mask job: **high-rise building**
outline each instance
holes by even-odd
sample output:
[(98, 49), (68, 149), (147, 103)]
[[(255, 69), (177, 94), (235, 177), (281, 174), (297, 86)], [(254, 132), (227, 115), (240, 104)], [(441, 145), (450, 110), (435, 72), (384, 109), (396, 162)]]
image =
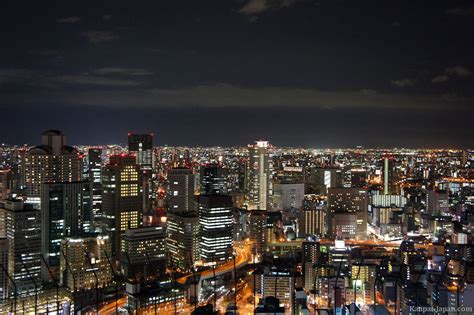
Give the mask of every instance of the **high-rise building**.
[(11, 176), (11, 170), (7, 169), (3, 169), (5, 170), (0, 170), (0, 200), (8, 199), (11, 193), (11, 189), (12, 187), (10, 178)]
[(263, 255), (265, 251), (266, 247), (267, 229), (267, 211), (263, 210), (251, 210), (248, 217), (249, 223), (248, 221), (249, 236), (251, 241), (253, 241), (253, 253), (259, 255)]
[(61, 131), (55, 130), (47, 130), (42, 135), (42, 144), (31, 149), (27, 153), (23, 155), (22, 168), (22, 181), (24, 188), (24, 192), (27, 198), (26, 202), (32, 204), (39, 209), (41, 204), (40, 200), (41, 192), (41, 184), (47, 182), (69, 182), (80, 181), (82, 176), (82, 158), (76, 149), (66, 145), (66, 137)]
[[(41, 283), (41, 219), (41, 212), (33, 208), (32, 205), (24, 204), (22, 200), (12, 200), (3, 200), (3, 206), (0, 207), (1, 237), (5, 237), (8, 242), (8, 273), (15, 283), (18, 296), (34, 294), (35, 288), (32, 278), (37, 284)], [(10, 282), (8, 284), (8, 296), (13, 297), (15, 290), (14, 285)], [(25, 269), (25, 265), (28, 270)]]
[(340, 169), (332, 167), (312, 167), (310, 171), (309, 184), (313, 192), (317, 194), (326, 194), (328, 188), (338, 187), (342, 187), (342, 172)]
[(426, 195), (426, 199), (427, 209), (428, 214), (435, 216), (449, 215), (449, 195), (448, 191), (444, 190), (429, 190)]
[[(42, 253), (53, 273), (58, 273), (60, 264), (60, 248), (61, 240), (65, 237), (78, 235), (90, 230), (93, 219), (92, 208), (92, 200), (91, 195), (92, 193), (91, 182), (82, 182), (48, 183), (42, 184), (41, 191), (41, 217)], [(49, 279), (49, 273), (47, 268), (43, 265), (42, 272), (43, 279)]]
[[(333, 222), (332, 217), (334, 213), (353, 213), (357, 215), (356, 224), (356, 236), (358, 239), (362, 239), (366, 238), (367, 234), (368, 203), (368, 196), (366, 191), (359, 188), (330, 188), (328, 191), (328, 222)], [(328, 233), (331, 237), (335, 237), (336, 230), (333, 230), (334, 224), (328, 224), (329, 229)]]
[(129, 153), (136, 156), (136, 162), (142, 170), (151, 170), (153, 167), (153, 134), (138, 134), (128, 133), (128, 145)]
[(187, 211), (189, 212), (173, 213), (168, 213), (167, 224), (167, 236), (166, 241), (168, 260), (169, 266), (180, 269), (187, 272), (199, 258), (199, 218), (196, 212)]
[(122, 235), (121, 242), (121, 249), (122, 253), (121, 258), (121, 264), (124, 275), (129, 276), (132, 269), (137, 274), (139, 273), (145, 276), (150, 276), (160, 274), (164, 272), (166, 265), (166, 248), (165, 243), (166, 235), (164, 227), (160, 226), (152, 226), (150, 227), (142, 227), (134, 229), (129, 229)]
[(281, 269), (274, 267), (270, 269), (265, 271), (261, 276), (261, 286), (262, 298), (273, 296), (280, 300), (280, 304), (282, 304), (286, 309), (290, 308), (293, 304), (293, 299), (294, 283), (295, 279), (293, 274), (291, 270), (287, 269)]
[(268, 141), (256, 141), (255, 145), (249, 145), (248, 148), (249, 154), (246, 172), (246, 186), (248, 209), (251, 210), (270, 210), (270, 197), (272, 188), (272, 184), (270, 178), (270, 160), (268, 150), (269, 145)]
[(93, 213), (94, 217), (98, 217), (101, 213), (102, 199), (102, 186), (101, 182), (102, 172), (102, 149), (97, 147), (95, 148), (89, 148), (88, 153), (88, 159), (89, 181), (92, 182), (92, 199)]
[(168, 262), (171, 266), (185, 270), (189, 270), (199, 258), (199, 240), (198, 236), (199, 226), (199, 219), (197, 209), (197, 204), (195, 199), (196, 181), (195, 175), (191, 169), (187, 168), (172, 168), (168, 174), (168, 183), (169, 181), (168, 195), (167, 241), (166, 239), (168, 255)]
[(106, 256), (110, 254), (112, 248), (110, 238), (106, 235), (104, 236), (92, 234), (83, 236), (67, 237), (61, 241), (61, 254), (60, 273), (60, 282), (72, 292), (78, 291), (95, 289), (96, 284), (100, 288), (105, 287), (111, 283), (112, 277), (111, 268)]
[(305, 185), (302, 183), (291, 183), (282, 182), (274, 184), (273, 195), (273, 208), (280, 210), (286, 210), (297, 209), (301, 208), (304, 197), (305, 189)]
[[(0, 237), (0, 263), (7, 271), (8, 269), (8, 239), (5, 237)], [(8, 288), (9, 280), (7, 276), (3, 271), (0, 275), (0, 299), (3, 300), (8, 299)]]
[(169, 208), (169, 212), (174, 213), (179, 213), (192, 211), (196, 211), (195, 190), (195, 175), (192, 169), (186, 168), (172, 168), (168, 174), (169, 189), (168, 190), (169, 196), (168, 200)]
[(218, 264), (227, 261), (232, 257), (233, 251), (233, 204), (231, 196), (225, 195), (210, 194), (199, 196), (199, 225), (200, 229), (199, 233), (200, 243), (200, 256), (203, 261), (207, 263), (214, 263)]
[(324, 236), (326, 232), (326, 225), (327, 207), (322, 200), (316, 195), (306, 195), (303, 201), (303, 205), (299, 213), (298, 223), (299, 225), (299, 236), (303, 237), (309, 235), (315, 235)]
[(136, 228), (140, 226), (142, 218), (142, 194), (141, 181), (139, 167), (135, 162), (136, 161), (134, 156), (122, 154), (110, 156), (110, 163), (104, 167), (102, 173), (102, 211), (103, 213), (102, 220), (110, 233), (112, 242), (112, 254), (118, 261), (120, 253), (120, 235), (124, 233), (126, 229)]
[(200, 174), (201, 190), (200, 188), (201, 194), (227, 194), (227, 169), (220, 167), (217, 165), (206, 165), (201, 168)]
[(383, 161), (384, 161), (383, 176), (384, 192), (383, 190), (384, 195), (387, 195), (396, 194), (397, 192), (394, 176), (395, 175), (394, 162), (393, 158), (385, 157)]

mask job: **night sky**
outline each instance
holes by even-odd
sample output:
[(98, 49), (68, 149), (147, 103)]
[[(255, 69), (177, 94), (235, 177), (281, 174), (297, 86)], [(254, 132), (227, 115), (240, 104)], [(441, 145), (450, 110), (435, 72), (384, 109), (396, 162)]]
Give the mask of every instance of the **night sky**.
[(38, 144), (43, 129), (61, 129), (67, 134), (69, 144), (98, 144), (126, 142), (126, 132), (154, 132), (156, 145), (244, 145), (262, 137), (279, 146), (332, 147), (473, 147), (474, 131), (474, 1), (468, 1), (247, 0), (185, 1), (116, 1), (11, 1), (2, 3), (0, 23), (1, 40), (0, 57), (0, 74), (1, 142)]

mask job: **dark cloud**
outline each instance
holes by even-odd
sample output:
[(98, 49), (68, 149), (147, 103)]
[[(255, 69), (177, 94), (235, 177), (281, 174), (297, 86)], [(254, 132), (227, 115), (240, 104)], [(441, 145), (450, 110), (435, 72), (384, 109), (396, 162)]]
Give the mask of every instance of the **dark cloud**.
[(102, 75), (121, 75), (136, 76), (140, 76), (151, 75), (154, 73), (153, 72), (146, 69), (138, 68), (133, 68), (111, 67), (104, 67), (106, 68), (101, 68), (94, 70), (94, 73)]
[(457, 7), (449, 9), (445, 12), (448, 14), (461, 16), (465, 16), (474, 15), (474, 7)]
[(91, 30), (81, 33), (82, 36), (86, 38), (90, 42), (96, 44), (113, 41), (119, 38), (119, 36), (113, 32), (111, 31), (106, 31)]
[(392, 79), (391, 84), (398, 87), (411, 87), (415, 85), (415, 80), (413, 79), (407, 78), (405, 78), (403, 79), (393, 80)]
[(78, 16), (71, 16), (69, 17), (65, 17), (57, 19), (57, 22), (60, 23), (74, 24), (79, 22), (82, 19)]
[(240, 13), (246, 15), (257, 15), (262, 13), (271, 9), (279, 9), (292, 6), (299, 1), (305, 1), (303, 0), (249, 0), (237, 11)]

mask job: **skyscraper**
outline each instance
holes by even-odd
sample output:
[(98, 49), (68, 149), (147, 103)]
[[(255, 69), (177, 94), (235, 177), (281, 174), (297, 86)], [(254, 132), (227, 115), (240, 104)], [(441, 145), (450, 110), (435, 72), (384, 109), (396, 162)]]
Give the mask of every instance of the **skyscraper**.
[(92, 197), (93, 213), (96, 218), (101, 212), (102, 200), (102, 187), (101, 183), (102, 171), (102, 148), (89, 148), (88, 155), (89, 181), (92, 182)]
[(168, 201), (169, 207), (169, 212), (175, 213), (179, 213), (192, 211), (196, 211), (195, 190), (195, 175), (192, 169), (186, 168), (172, 168), (168, 173), (168, 177), (169, 187), (168, 191), (169, 195)]
[[(84, 290), (89, 290), (95, 288), (96, 280), (98, 287), (106, 287), (112, 281), (112, 273), (105, 254), (110, 255), (111, 249), (111, 241), (109, 236), (104, 236), (91, 234), (82, 236), (66, 237), (60, 242), (61, 252), (65, 254), (61, 256), (60, 270), (61, 268), (60, 279), (61, 283), (72, 292)], [(74, 275), (70, 272), (74, 270)], [(89, 256), (86, 259), (85, 255)]]
[[(0, 220), (2, 227), (0, 225), (1, 237), (5, 237), (8, 241), (8, 273), (15, 282), (17, 293), (19, 295), (26, 294), (24, 295), (32, 294), (35, 289), (32, 279), (37, 283), (41, 283), (41, 260), (40, 256), (41, 250), (41, 215), (40, 211), (33, 208), (32, 205), (24, 204), (22, 200), (4, 200), (3, 204), (0, 208)], [(8, 287), (9, 297), (13, 296), (14, 292), (14, 286), (10, 281)], [(28, 272), (24, 267), (26, 265)]]
[(396, 188), (396, 186), (394, 182), (394, 172), (395, 174), (394, 166), (394, 162), (393, 158), (385, 157), (383, 161), (384, 161), (383, 176), (384, 192), (383, 190), (384, 195), (396, 194), (397, 193)]
[(227, 194), (227, 170), (217, 165), (207, 165), (202, 167), (200, 173), (201, 190), (201, 194)]
[[(92, 193), (91, 182), (82, 182), (50, 183), (42, 183), (41, 200), (41, 205), (42, 221), (41, 223), (42, 247), (41, 251), (47, 261), (50, 268), (54, 273), (59, 272), (60, 260), (60, 248), (61, 240), (65, 237), (78, 235), (90, 230), (93, 219), (92, 206)], [(42, 271), (42, 275), (43, 279), (48, 279), (50, 274), (44, 265)]]
[(142, 170), (151, 170), (153, 167), (153, 134), (138, 134), (128, 133), (128, 145), (129, 153), (136, 156), (136, 162)]
[(326, 225), (327, 207), (324, 203), (323, 200), (318, 198), (317, 195), (306, 195), (303, 201), (303, 205), (299, 213), (298, 224), (299, 222), (299, 236), (304, 237), (309, 235), (313, 235), (324, 236), (326, 231)]
[(199, 196), (199, 225), (200, 229), (199, 233), (200, 243), (200, 256), (202, 260), (208, 263), (214, 263), (218, 264), (224, 262), (232, 257), (233, 249), (233, 204), (231, 196), (227, 195), (208, 194)]
[[(368, 200), (368, 196), (365, 190), (358, 188), (330, 188), (328, 191), (328, 222), (333, 222), (333, 217), (334, 213), (355, 213), (357, 216), (356, 222), (357, 226), (355, 234), (358, 239), (364, 239), (367, 235)], [(328, 233), (331, 237), (335, 237), (336, 231), (333, 224), (328, 224)]]
[(110, 156), (110, 163), (103, 168), (102, 177), (102, 187), (103, 191), (102, 200), (102, 210), (103, 214), (102, 219), (104, 223), (111, 235), (113, 256), (118, 260), (120, 253), (120, 236), (127, 229), (140, 227), (142, 217), (142, 208), (141, 181), (139, 167), (134, 156), (122, 154)]
[(26, 202), (32, 204), (39, 209), (40, 206), (41, 184), (47, 182), (67, 182), (80, 181), (82, 174), (82, 159), (77, 150), (72, 147), (66, 145), (66, 137), (61, 131), (55, 130), (47, 130), (42, 135), (42, 144), (31, 149), (27, 153), (23, 155), (22, 164), (22, 181), (24, 188), (24, 192), (27, 198)]
[(248, 223), (249, 234), (250, 238), (253, 242), (253, 254), (263, 255), (265, 251), (266, 247), (267, 231), (267, 210), (250, 210), (250, 213), (248, 217), (249, 222)]
[(266, 210), (270, 209), (270, 195), (271, 191), (270, 168), (270, 160), (268, 150), (269, 145), (268, 141), (256, 141), (255, 145), (249, 145), (248, 148), (249, 153), (246, 176), (246, 185), (248, 209), (251, 210)]
[(195, 175), (191, 169), (185, 168), (174, 168), (169, 171), (168, 176), (169, 187), (168, 202), (167, 239), (167, 247), (169, 260), (169, 264), (184, 270), (188, 270), (199, 257), (199, 244), (198, 233), (199, 229), (198, 224), (199, 219), (197, 210), (197, 206), (194, 195), (195, 191)]

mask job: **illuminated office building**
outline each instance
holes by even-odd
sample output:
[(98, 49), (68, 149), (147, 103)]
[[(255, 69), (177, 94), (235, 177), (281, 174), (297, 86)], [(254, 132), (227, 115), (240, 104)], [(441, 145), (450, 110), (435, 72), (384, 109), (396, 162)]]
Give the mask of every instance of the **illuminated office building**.
[(42, 144), (32, 148), (22, 156), (22, 184), (24, 187), (24, 192), (27, 198), (26, 202), (32, 204), (38, 209), (41, 204), (40, 200), (41, 192), (41, 184), (48, 182), (73, 182), (80, 181), (82, 176), (82, 158), (75, 148), (66, 145), (66, 137), (61, 131), (55, 130), (47, 130), (42, 135)]
[(394, 162), (393, 158), (385, 157), (383, 161), (384, 161), (383, 174), (383, 179), (384, 189), (383, 191), (384, 195), (398, 194), (397, 193), (397, 189), (395, 181), (395, 169)]
[(169, 212), (174, 213), (180, 213), (192, 211), (196, 211), (195, 190), (196, 190), (195, 183), (195, 175), (192, 169), (186, 168), (172, 168), (168, 173), (168, 183), (169, 181), (168, 196)]
[(272, 187), (270, 176), (270, 160), (268, 151), (269, 145), (268, 141), (256, 141), (255, 145), (249, 145), (248, 148), (249, 154), (246, 172), (246, 185), (248, 209), (251, 210), (270, 210), (270, 198)]
[(198, 235), (199, 229), (199, 219), (195, 197), (195, 175), (191, 169), (187, 168), (172, 168), (168, 174), (168, 180), (169, 184), (168, 193), (167, 241), (168, 261), (169, 265), (184, 270), (189, 270), (199, 258), (199, 239)]
[(326, 232), (326, 227), (327, 207), (322, 200), (316, 195), (306, 195), (303, 201), (303, 205), (299, 212), (298, 217), (298, 227), (299, 225), (298, 234), (301, 238), (309, 235), (313, 235), (324, 236)]
[(102, 148), (89, 148), (88, 153), (88, 169), (89, 181), (92, 182), (92, 201), (93, 211), (94, 217), (98, 217), (101, 213), (102, 199), (102, 186), (101, 182), (102, 172)]
[(168, 213), (167, 224), (167, 234), (166, 243), (169, 266), (186, 271), (190, 269), (199, 258), (199, 218), (196, 212), (184, 212), (182, 213)]
[[(3, 265), (6, 270), (8, 270), (8, 239), (5, 237), (0, 237), (0, 264)], [(0, 299), (3, 300), (8, 299), (8, 288), (9, 280), (7, 276), (3, 271), (0, 275)]]
[[(7, 270), (9, 275), (15, 283), (18, 295), (30, 295), (34, 293), (35, 289), (32, 279), (39, 284), (41, 283), (41, 260), (40, 256), (41, 250), (41, 212), (33, 208), (32, 205), (24, 204), (22, 200), (12, 200), (3, 200), (3, 206), (0, 207), (0, 219), (1, 223), (0, 230), (1, 234), (0, 237), (6, 238), (8, 242), (8, 266)], [(13, 297), (15, 291), (15, 287), (10, 281), (8, 284), (8, 296)], [(28, 271), (24, 268), (25, 264)]]
[(208, 166), (204, 166), (201, 168), (200, 175), (201, 188), (200, 190), (201, 194), (227, 194), (227, 169), (222, 168), (217, 165), (210, 165)]
[(151, 170), (153, 167), (153, 134), (138, 134), (128, 133), (128, 145), (129, 153), (136, 156), (136, 162), (140, 167), (140, 169), (145, 170)]
[[(72, 236), (84, 233), (90, 231), (91, 224), (93, 220), (92, 207), (92, 186), (90, 182), (68, 182), (66, 183), (48, 183), (42, 184), (41, 191), (41, 214), (42, 253), (47, 261), (53, 273), (57, 275), (60, 263), (60, 247), (61, 239), (68, 236)], [(42, 269), (42, 276), (44, 280), (49, 279), (50, 275), (45, 265)]]
[(199, 225), (200, 229), (199, 233), (200, 243), (200, 256), (203, 261), (207, 263), (214, 263), (218, 264), (227, 261), (232, 257), (233, 251), (233, 204), (231, 196), (225, 195), (211, 195), (203, 195), (199, 196)]
[[(337, 222), (344, 219), (340, 214), (335, 222), (333, 219), (334, 215), (336, 213), (349, 213), (356, 214), (356, 227), (355, 236), (359, 239), (365, 239), (367, 235), (368, 204), (368, 196), (366, 191), (359, 188), (330, 188), (328, 191), (328, 222), (333, 222), (333, 224), (328, 224), (329, 229), (328, 233), (331, 237), (335, 237)], [(349, 235), (353, 233), (348, 230), (345, 234)], [(341, 224), (344, 225), (352, 225), (350, 224)]]
[(134, 229), (129, 229), (121, 236), (121, 264), (123, 273), (127, 276), (130, 275), (132, 270), (137, 273), (147, 276), (163, 273), (165, 269), (166, 252), (165, 239), (166, 237), (165, 228), (161, 226), (152, 226), (150, 227), (142, 227)]
[(107, 260), (106, 252), (109, 256), (112, 249), (110, 237), (91, 234), (80, 237), (66, 237), (61, 242), (61, 251), (62, 251), (60, 267), (60, 282), (72, 292), (86, 290), (90, 290), (96, 288), (96, 283), (99, 288), (103, 288), (109, 285), (112, 280), (111, 266)]
[(267, 235), (267, 211), (259, 210), (251, 210), (248, 216), (248, 220), (249, 220), (248, 224), (249, 234), (250, 240), (253, 241), (253, 253), (259, 255), (263, 255), (266, 249)]
[(134, 156), (122, 154), (110, 156), (110, 163), (104, 167), (102, 173), (102, 188), (103, 192), (102, 199), (102, 213), (103, 211), (102, 221), (108, 229), (112, 238), (112, 252), (114, 257), (118, 260), (120, 253), (120, 235), (124, 233), (126, 229), (136, 228), (140, 226), (142, 218), (142, 200), (141, 181), (139, 167), (135, 162), (136, 161)]

